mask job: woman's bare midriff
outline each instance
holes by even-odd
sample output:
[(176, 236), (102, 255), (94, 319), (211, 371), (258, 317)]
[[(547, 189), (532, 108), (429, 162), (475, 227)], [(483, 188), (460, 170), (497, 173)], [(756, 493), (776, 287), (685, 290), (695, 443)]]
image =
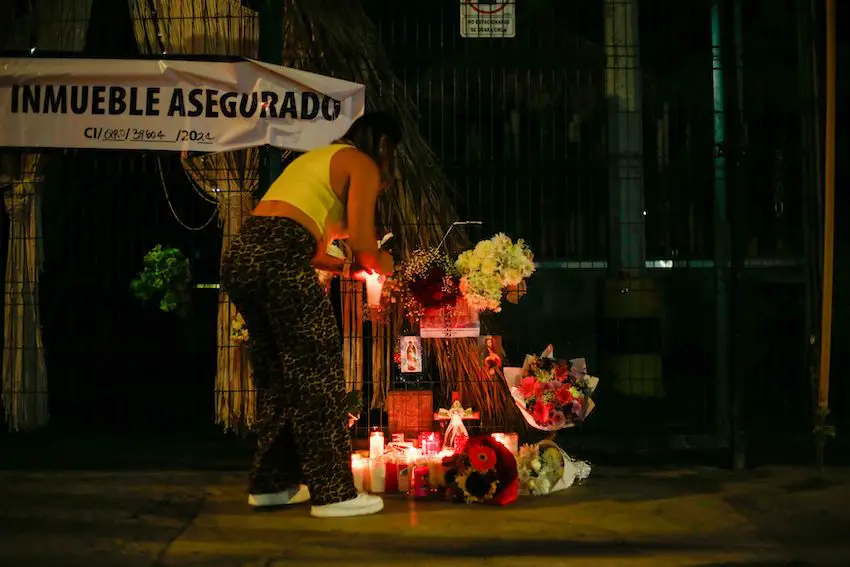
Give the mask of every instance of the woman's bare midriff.
[(321, 231), (314, 221), (302, 211), (289, 203), (279, 201), (271, 200), (269, 201), (261, 201), (255, 208), (252, 213), (255, 216), (264, 216), (289, 218), (305, 227), (317, 241), (317, 256), (322, 255), (323, 240)]

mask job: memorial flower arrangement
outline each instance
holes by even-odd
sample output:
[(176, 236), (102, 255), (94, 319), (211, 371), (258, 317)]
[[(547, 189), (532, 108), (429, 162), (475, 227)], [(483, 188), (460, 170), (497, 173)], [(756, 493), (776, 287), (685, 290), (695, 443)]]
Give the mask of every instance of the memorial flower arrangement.
[(529, 424), (538, 429), (552, 431), (574, 426), (584, 420), (594, 407), (591, 396), (598, 383), (598, 378), (588, 375), (584, 359), (564, 360), (553, 359), (551, 344), (541, 356), (527, 355), (522, 369), (505, 369), (505, 376), (508, 381), (513, 398)]
[(519, 487), (517, 464), (515, 458), (505, 446), (488, 436), (470, 438), (461, 452), (445, 457), (442, 462), (442, 470), (436, 483), (445, 489), (447, 497), (459, 503), (484, 503), (496, 505), (508, 505), (516, 500)]
[(382, 302), (401, 302), (405, 312), (411, 319), (418, 320), (426, 309), (438, 309), (453, 306), (460, 294), (459, 282), (460, 277), (448, 255), (438, 249), (418, 249), (411, 254), (410, 258), (398, 267), (394, 276), (385, 282), (382, 292)]
[(545, 495), (568, 488), (577, 480), (582, 480), (588, 477), (590, 473), (590, 466), (587, 462), (573, 460), (558, 446), (554, 442), (546, 440), (534, 445), (525, 445), (520, 448), (517, 460), (518, 474), (521, 494), (536, 495)]
[(502, 298), (506, 289), (520, 284), (534, 273), (535, 269), (532, 253), (521, 238), (514, 242), (502, 232), (489, 239), (480, 241), (472, 250), (465, 251), (458, 257), (455, 266), (461, 276), (460, 289), (470, 307), (479, 311), (489, 310), (495, 312), (500, 312)]
[(542, 495), (549, 494), (552, 488), (563, 475), (564, 470), (563, 459), (559, 451), (552, 446), (541, 450), (540, 446), (536, 445), (523, 445), (520, 449), (517, 459), (520, 487), (520, 491), (532, 495)]
[(451, 310), (461, 296), (465, 299), (469, 308), (475, 311), (500, 311), (502, 298), (506, 290), (519, 285), (534, 272), (533, 255), (521, 239), (515, 243), (507, 236), (500, 233), (490, 239), (479, 242), (473, 249), (463, 252), (455, 261), (440, 248), (415, 250), (410, 258), (398, 267), (394, 276), (385, 282), (382, 292), (382, 311), (388, 311), (389, 304), (401, 303), (407, 316), (414, 320), (420, 319), (426, 310), (439, 309)]

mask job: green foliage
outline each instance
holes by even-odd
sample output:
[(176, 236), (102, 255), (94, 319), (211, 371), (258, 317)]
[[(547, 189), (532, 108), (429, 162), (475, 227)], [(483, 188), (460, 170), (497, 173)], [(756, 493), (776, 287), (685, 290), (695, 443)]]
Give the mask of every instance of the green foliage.
[(188, 313), (190, 299), (188, 291), (190, 287), (191, 273), (188, 259), (177, 248), (167, 248), (157, 245), (144, 256), (144, 268), (131, 283), (131, 289), (134, 295), (145, 303), (157, 302), (160, 310), (164, 312), (174, 312), (183, 317)]

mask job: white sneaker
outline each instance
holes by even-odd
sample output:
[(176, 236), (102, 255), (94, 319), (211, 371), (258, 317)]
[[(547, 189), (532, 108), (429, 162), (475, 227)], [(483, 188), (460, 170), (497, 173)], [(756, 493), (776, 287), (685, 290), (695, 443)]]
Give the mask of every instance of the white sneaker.
[(300, 485), (281, 492), (261, 494), (249, 494), (248, 501), (249, 505), (256, 507), (267, 507), (300, 504), (306, 502), (310, 499), (309, 488), (305, 485)]
[(361, 493), (353, 499), (336, 503), (311, 507), (311, 516), (319, 518), (344, 517), (364, 516), (377, 513), (383, 509), (384, 505), (383, 499), (377, 496)]

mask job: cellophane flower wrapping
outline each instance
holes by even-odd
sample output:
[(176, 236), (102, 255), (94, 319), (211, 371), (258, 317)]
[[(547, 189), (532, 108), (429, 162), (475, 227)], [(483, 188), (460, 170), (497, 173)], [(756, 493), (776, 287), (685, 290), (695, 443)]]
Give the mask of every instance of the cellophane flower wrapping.
[(521, 238), (515, 243), (502, 232), (489, 239), (480, 241), (473, 249), (461, 253), (454, 264), (460, 275), (460, 290), (470, 307), (479, 311), (489, 310), (495, 312), (499, 312), (504, 291), (509, 287), (518, 285), (534, 273), (535, 269), (532, 253)]
[(520, 448), (517, 461), (519, 484), (519, 493), (523, 495), (544, 495), (567, 489), (576, 482), (586, 479), (592, 471), (589, 463), (573, 459), (553, 441), (545, 440), (533, 445), (525, 445)]
[(541, 356), (527, 355), (522, 368), (504, 367), (504, 375), (516, 404), (529, 425), (543, 431), (555, 431), (580, 424), (593, 411), (595, 405), (591, 397), (598, 384), (599, 379), (588, 374), (585, 358), (578, 358), (567, 361), (554, 359), (550, 345)]

